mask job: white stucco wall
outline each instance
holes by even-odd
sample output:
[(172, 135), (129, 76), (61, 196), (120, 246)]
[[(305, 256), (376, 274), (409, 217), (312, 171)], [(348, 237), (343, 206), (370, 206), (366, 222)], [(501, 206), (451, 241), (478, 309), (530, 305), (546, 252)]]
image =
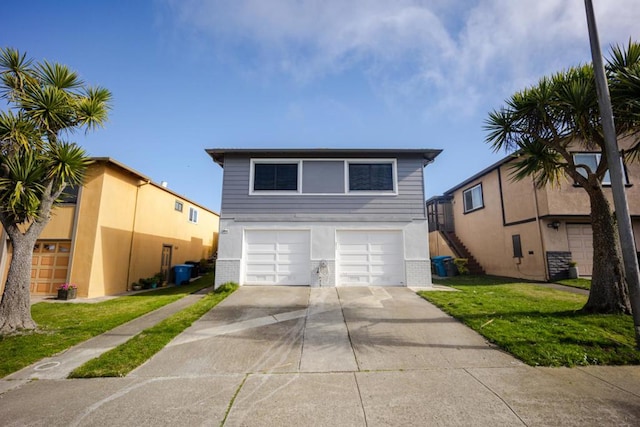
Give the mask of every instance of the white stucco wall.
[(315, 272), (320, 262), (324, 260), (329, 267), (330, 276), (321, 286), (336, 286), (336, 233), (340, 230), (397, 230), (403, 232), (406, 285), (411, 286), (431, 286), (428, 234), (428, 226), (425, 220), (389, 222), (273, 222), (248, 221), (242, 222), (229, 219), (221, 219), (218, 249), (218, 264), (221, 268), (216, 271), (216, 287), (223, 283), (230, 281), (242, 284), (242, 270), (243, 242), (244, 230), (311, 230), (310, 248), (312, 272), (312, 285), (320, 285)]

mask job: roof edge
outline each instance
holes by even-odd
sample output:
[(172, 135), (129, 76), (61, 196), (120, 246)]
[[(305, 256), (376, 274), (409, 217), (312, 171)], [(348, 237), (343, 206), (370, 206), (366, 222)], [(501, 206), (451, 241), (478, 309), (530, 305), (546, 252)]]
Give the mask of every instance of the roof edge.
[(282, 149), (278, 148), (212, 148), (210, 149), (204, 149), (214, 162), (223, 167), (224, 163), (224, 156), (227, 154), (268, 154), (272, 153), (285, 154), (289, 154), (302, 153), (307, 154), (316, 153), (320, 154), (324, 153), (329, 154), (357, 154), (362, 153), (385, 154), (421, 154), (424, 160), (425, 165), (432, 162), (442, 151), (442, 149), (432, 149), (422, 148), (418, 149), (372, 148), (285, 148)]

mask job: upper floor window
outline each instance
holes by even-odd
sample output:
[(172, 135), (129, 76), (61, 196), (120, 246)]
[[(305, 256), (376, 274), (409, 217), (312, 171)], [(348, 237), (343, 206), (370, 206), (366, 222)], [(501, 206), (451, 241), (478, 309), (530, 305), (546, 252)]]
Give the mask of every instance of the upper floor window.
[(190, 207), (189, 212), (189, 222), (196, 223), (198, 222), (198, 210), (192, 207)]
[(349, 184), (349, 191), (394, 191), (394, 183), (393, 164), (390, 162), (382, 162), (378, 163), (370, 162), (362, 163), (350, 162), (348, 166)]
[(60, 202), (63, 203), (67, 203), (72, 204), (77, 203), (77, 202), (79, 191), (80, 186), (76, 185), (72, 186), (67, 186), (64, 190), (60, 197)]
[(335, 195), (370, 196), (393, 196), (398, 194), (397, 159), (379, 158), (372, 159), (316, 158), (300, 158), (268, 159), (250, 159), (249, 195), (267, 195), (285, 196), (296, 195), (331, 196)]
[(464, 209), (464, 214), (484, 207), (483, 202), (482, 186), (481, 183), (463, 191)]
[[(601, 159), (601, 153), (575, 153), (573, 156), (574, 163), (577, 165), (584, 165), (588, 167), (592, 172), (595, 172)], [(602, 184), (607, 185), (611, 185), (610, 172), (607, 170), (602, 180)], [(576, 171), (586, 178), (587, 174), (585, 170), (579, 167)], [(628, 184), (628, 179), (626, 175), (627, 174), (623, 174), (624, 184)], [(624, 172), (624, 164), (623, 167)]]
[(253, 170), (253, 191), (298, 191), (298, 163), (259, 163), (255, 162)]
[(177, 211), (182, 212), (183, 210), (183, 203), (177, 200), (175, 202), (174, 209)]

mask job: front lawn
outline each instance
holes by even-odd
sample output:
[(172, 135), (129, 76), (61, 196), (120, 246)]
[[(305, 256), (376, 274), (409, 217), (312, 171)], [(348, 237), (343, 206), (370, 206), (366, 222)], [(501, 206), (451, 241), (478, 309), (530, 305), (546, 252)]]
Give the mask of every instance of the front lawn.
[(43, 302), (32, 305), (32, 315), (40, 329), (36, 332), (7, 336), (0, 336), (0, 378), (19, 370), (45, 357), (52, 356), (77, 344), (181, 298), (198, 290), (213, 285), (213, 274), (208, 274), (187, 285), (164, 288), (109, 300), (99, 303), (51, 303)]
[(565, 279), (557, 281), (556, 283), (562, 284), (562, 285), (574, 287), (582, 289), (589, 290), (591, 286), (591, 279), (578, 278), (576, 279)]
[(207, 295), (194, 304), (162, 321), (156, 325), (145, 330), (124, 343), (79, 367), (70, 374), (70, 378), (119, 377), (125, 376), (134, 369), (141, 365), (168, 344), (171, 340), (223, 300), (237, 289), (237, 285), (225, 284)]
[(530, 365), (553, 366), (640, 364), (640, 351), (635, 349), (632, 317), (627, 315), (598, 315), (584, 314), (577, 311), (586, 303), (586, 296), (556, 290), (527, 283), (521, 283), (514, 279), (496, 278), (488, 276), (457, 276), (438, 283), (454, 287), (462, 292), (420, 292), (421, 296), (478, 332), (497, 345)]

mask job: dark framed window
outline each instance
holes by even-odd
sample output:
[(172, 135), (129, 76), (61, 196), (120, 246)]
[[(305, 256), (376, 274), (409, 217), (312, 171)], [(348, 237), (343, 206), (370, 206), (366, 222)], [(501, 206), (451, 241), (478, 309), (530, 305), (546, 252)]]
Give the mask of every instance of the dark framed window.
[(484, 207), (483, 200), (482, 187), (481, 183), (463, 191), (464, 214)]
[(298, 191), (298, 163), (254, 163), (254, 180), (253, 191)]
[[(586, 166), (593, 172), (595, 172), (600, 162), (601, 158), (601, 153), (574, 153), (573, 156), (574, 163), (577, 165), (581, 164)], [(611, 185), (610, 172), (607, 170), (602, 180), (602, 185)], [(625, 168), (624, 169), (624, 163), (622, 164), (624, 175), (624, 184), (629, 184), (628, 179)], [(577, 168), (578, 173), (579, 173), (586, 178), (588, 174), (581, 168)]]
[(520, 235), (512, 235), (513, 251), (513, 257), (516, 258), (522, 258), (523, 256), (522, 250), (521, 239)]
[(64, 190), (60, 197), (60, 203), (66, 203), (73, 204), (77, 203), (78, 196), (80, 187), (77, 185), (73, 185), (75, 186), (67, 186)]
[(393, 167), (393, 163), (349, 163), (349, 191), (394, 191)]
[(174, 209), (177, 211), (182, 212), (183, 210), (183, 203), (177, 200), (175, 202)]

